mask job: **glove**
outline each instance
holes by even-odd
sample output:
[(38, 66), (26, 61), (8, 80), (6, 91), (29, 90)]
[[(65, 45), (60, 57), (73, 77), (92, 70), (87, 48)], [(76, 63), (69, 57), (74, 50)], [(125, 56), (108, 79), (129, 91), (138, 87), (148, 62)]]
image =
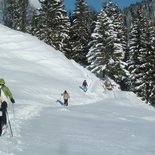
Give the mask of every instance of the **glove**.
[(15, 103), (15, 101), (12, 97), (10, 101), (13, 103)]

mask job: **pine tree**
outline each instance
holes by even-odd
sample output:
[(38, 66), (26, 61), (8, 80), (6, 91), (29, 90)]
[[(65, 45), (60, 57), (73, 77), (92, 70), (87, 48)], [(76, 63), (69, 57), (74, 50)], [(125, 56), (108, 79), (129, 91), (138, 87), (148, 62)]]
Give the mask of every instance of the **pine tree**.
[(62, 0), (59, 1), (55, 0), (40, 0), (41, 6), (41, 8), (37, 11), (35, 13), (32, 23), (32, 31), (31, 33), (48, 44), (61, 51), (65, 50), (63, 49), (64, 44), (63, 46), (65, 40), (68, 36), (70, 24), (69, 25), (69, 20), (67, 14), (67, 13), (64, 7), (63, 2)]
[(73, 42), (72, 44), (73, 41), (71, 37), (72, 36), (71, 31), (71, 27), (73, 20), (72, 14), (73, 13), (69, 12), (69, 16), (67, 17), (69, 17), (69, 21), (70, 25), (68, 28), (68, 34), (67, 32), (68, 35), (64, 41), (63, 46), (64, 53), (65, 55), (68, 59), (72, 59), (71, 56), (72, 51), (74, 47), (73, 46)]
[(16, 24), (16, 29), (22, 31), (22, 32), (26, 32), (26, 28), (28, 24), (27, 17), (27, 11), (29, 4), (29, 0), (18, 0), (18, 10), (17, 10), (19, 17)]
[(152, 102), (152, 95), (154, 99), (154, 96), (152, 92), (154, 92), (154, 86), (155, 74), (154, 69), (155, 65), (154, 61), (155, 55), (154, 49), (155, 45), (153, 44), (154, 36), (154, 31), (149, 22), (141, 13), (140, 10), (137, 15), (133, 19), (133, 23), (130, 34), (129, 51), (130, 58), (129, 65), (129, 70), (131, 74), (130, 76), (131, 84), (131, 90), (132, 90), (139, 96), (144, 100), (146, 100), (146, 102)]
[(143, 52), (142, 38), (143, 31), (142, 33), (143, 25), (142, 26), (143, 21), (143, 18), (140, 12), (139, 11), (138, 15), (133, 18), (133, 21), (131, 29), (129, 36), (129, 66), (128, 68), (130, 72), (131, 87), (130, 89), (136, 93), (138, 92), (139, 87), (141, 84), (142, 80), (140, 80), (142, 74), (139, 74), (140, 72), (139, 68), (141, 64), (140, 63), (140, 54), (142, 50)]
[(28, 24), (27, 17), (27, 9), (29, 5), (29, 1), (27, 0), (6, 0), (4, 4), (4, 15), (3, 19), (4, 21), (4, 25), (5, 25), (16, 30), (17, 30), (21, 31), (26, 32), (26, 28)]
[(90, 49), (88, 54), (87, 55), (88, 62), (91, 64), (88, 67), (89, 71), (90, 70), (98, 76), (98, 77), (103, 78), (106, 72), (107, 72), (107, 68), (108, 68), (111, 62), (112, 53), (112, 49), (114, 48), (113, 44), (113, 40), (111, 35), (112, 29), (111, 21), (105, 12), (102, 10), (100, 14), (98, 16), (94, 31), (91, 36), (92, 37), (92, 41), (90, 43), (91, 48)]
[(121, 83), (120, 86), (120, 88), (123, 90), (129, 91), (130, 89), (130, 74), (128, 70), (128, 63), (127, 63), (129, 59), (129, 55), (128, 42), (128, 36), (129, 32), (128, 28), (124, 26), (123, 31), (123, 36), (122, 40), (123, 40), (122, 44), (124, 53), (124, 57), (123, 62), (125, 62), (123, 66), (125, 68), (125, 72), (126, 72), (124, 80), (122, 82), (124, 83), (122, 83), (124, 87), (124, 88), (121, 87)]
[(125, 38), (123, 30), (124, 30), (123, 16), (121, 11), (117, 5), (111, 2), (108, 2), (103, 5), (104, 10), (109, 18), (111, 19), (112, 23), (112, 29), (113, 29), (112, 33), (113, 39), (113, 43), (114, 47), (112, 53), (112, 60), (113, 62), (110, 67), (108, 73), (111, 78), (115, 80), (115, 82), (120, 83), (122, 83), (127, 77), (127, 72), (126, 67), (127, 65), (124, 60), (125, 58), (125, 49), (124, 47), (126, 43), (124, 42), (126, 42), (124, 38)]
[(140, 93), (137, 95), (142, 96), (142, 98), (148, 103), (152, 103), (150, 104), (155, 105), (154, 98), (153, 96), (155, 96), (154, 88), (155, 80), (155, 69), (154, 71), (155, 65), (155, 43), (155, 33), (154, 29), (151, 24), (146, 18), (144, 22), (143, 22), (145, 26), (143, 30), (143, 36), (142, 41), (144, 49), (143, 48), (143, 53), (141, 57), (141, 63), (142, 65), (140, 67), (141, 72), (143, 75), (143, 79), (141, 87), (140, 86), (141, 90)]
[(17, 4), (18, 4), (17, 0), (6, 0), (2, 3), (4, 3), (4, 7), (3, 10), (4, 8), (3, 13), (4, 11), (3, 16), (4, 25), (9, 27), (15, 29), (16, 22), (18, 18), (18, 14), (17, 10), (18, 6)]
[(91, 27), (93, 22), (92, 17), (91, 11), (90, 10), (88, 6), (85, 1), (86, 0), (76, 0), (76, 7), (73, 13), (74, 20), (73, 20), (71, 28), (71, 36), (72, 44), (73, 50), (72, 48), (71, 58), (75, 60), (77, 62), (81, 64), (87, 64), (86, 54), (88, 53), (88, 44), (90, 40), (91, 32)]
[(90, 42), (91, 46), (90, 50), (87, 56), (88, 57), (88, 61), (90, 64), (88, 67), (91, 71), (97, 73), (95, 74), (102, 78), (106, 75), (110, 77), (116, 81), (116, 82), (121, 84), (125, 82), (123, 80), (127, 77), (126, 72), (127, 72), (125, 68), (124, 55), (125, 42), (123, 30), (123, 24), (122, 15), (120, 11), (117, 6), (110, 2), (104, 5), (103, 9), (99, 15), (98, 18), (94, 32), (92, 35), (92, 41)]
[(148, 67), (148, 81), (149, 81), (148, 83), (150, 88), (148, 89), (151, 91), (147, 91), (147, 95), (145, 95), (149, 97), (145, 100), (150, 103), (154, 106), (155, 106), (155, 29), (154, 27), (150, 27), (149, 30), (152, 39), (151, 40), (151, 52), (149, 53), (148, 60), (149, 58), (148, 62), (149, 66)]
[(30, 2), (27, 8), (26, 21), (26, 31), (29, 33), (31, 33), (31, 25), (33, 17), (35, 13), (36, 9), (33, 5), (32, 6)]

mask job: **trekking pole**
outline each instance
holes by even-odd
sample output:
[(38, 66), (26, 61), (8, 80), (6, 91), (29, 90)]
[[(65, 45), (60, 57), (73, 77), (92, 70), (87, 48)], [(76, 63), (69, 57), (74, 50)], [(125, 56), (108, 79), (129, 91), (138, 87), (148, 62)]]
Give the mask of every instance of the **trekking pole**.
[(13, 131), (12, 130), (10, 121), (8, 112), (6, 110), (7, 118), (8, 118), (8, 122), (10, 130), (11, 135), (13, 138)]
[(14, 119), (15, 117), (14, 106), (13, 102), (12, 104), (13, 114)]
[(63, 94), (61, 94), (60, 97), (60, 101), (61, 105), (64, 105), (63, 100), (62, 102)]
[(60, 101), (61, 101), (63, 94), (60, 94)]

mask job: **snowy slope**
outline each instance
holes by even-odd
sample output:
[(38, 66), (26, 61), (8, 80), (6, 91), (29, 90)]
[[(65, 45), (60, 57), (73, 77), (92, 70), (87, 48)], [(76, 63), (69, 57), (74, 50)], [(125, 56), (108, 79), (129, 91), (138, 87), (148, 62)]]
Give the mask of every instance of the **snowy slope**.
[[(132, 155), (155, 155), (155, 110), (141, 102), (133, 93), (127, 92), (122, 92), (118, 90), (112, 91), (105, 91), (102, 86), (102, 83), (95, 76), (85, 69), (81, 67), (73, 61), (68, 60), (63, 54), (40, 41), (36, 38), (26, 34), (12, 30), (0, 25), (0, 63), (0, 76), (5, 79), (7, 84), (12, 91), (16, 102), (14, 106), (15, 111), (13, 115), (13, 108), (10, 103), (9, 110), (9, 114), (14, 136), (15, 137), (10, 137), (10, 133), (8, 129), (6, 136), (0, 137), (0, 155), (85, 155)], [(68, 107), (64, 107), (60, 104), (63, 102), (61, 94), (65, 89), (68, 91), (71, 97)], [(84, 93), (79, 87), (85, 78), (88, 82), (89, 88), (88, 92)]]

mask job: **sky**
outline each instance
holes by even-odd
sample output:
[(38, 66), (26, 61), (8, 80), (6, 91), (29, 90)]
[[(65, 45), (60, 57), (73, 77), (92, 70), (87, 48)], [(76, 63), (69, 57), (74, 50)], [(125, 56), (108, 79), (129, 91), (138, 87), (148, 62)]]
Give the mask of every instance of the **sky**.
[[(123, 9), (125, 7), (129, 6), (130, 4), (134, 4), (134, 3), (142, 1), (143, 0), (114, 0), (111, 2), (117, 3), (120, 8)], [(89, 3), (87, 4), (91, 6), (98, 11), (100, 11), (102, 7), (103, 2), (107, 1), (105, 0), (86, 0), (87, 3)], [(68, 11), (73, 11), (73, 10), (75, 6), (75, 0), (64, 0), (65, 6)], [(31, 1), (35, 6), (39, 6), (38, 0), (31, 0)]]
[[(118, 5), (121, 9), (130, 5), (131, 4), (142, 1), (140, 0), (113, 0), (111, 1), (117, 4), (118, 4)], [(95, 9), (99, 11), (101, 10), (102, 6), (103, 3), (107, 1), (105, 0), (86, 0), (87, 4), (91, 6)], [(66, 8), (68, 9), (66, 10), (73, 10), (75, 5), (75, 0), (64, 0)]]
[[(131, 92), (124, 91), (120, 91), (115, 83), (111, 81), (115, 85), (113, 90), (109, 91), (104, 86), (104, 81), (101, 81), (93, 74), (72, 60), (69, 60), (60, 52), (40, 41), (35, 37), (28, 34), (13, 30), (1, 25), (0, 26), (0, 58), (1, 62), (0, 69), (0, 76), (5, 79), (6, 84), (10, 89), (16, 102), (13, 107), (9, 102), (8, 114), (9, 112), (9, 118), (13, 132), (13, 137), (11, 137), (9, 127), (4, 135), (0, 139), (0, 155), (96, 155), (155, 155), (155, 108), (144, 103)], [(66, 89), (70, 96), (68, 108), (64, 106), (61, 94)], [(79, 87), (86, 78), (88, 85), (88, 91), (84, 92)]]

